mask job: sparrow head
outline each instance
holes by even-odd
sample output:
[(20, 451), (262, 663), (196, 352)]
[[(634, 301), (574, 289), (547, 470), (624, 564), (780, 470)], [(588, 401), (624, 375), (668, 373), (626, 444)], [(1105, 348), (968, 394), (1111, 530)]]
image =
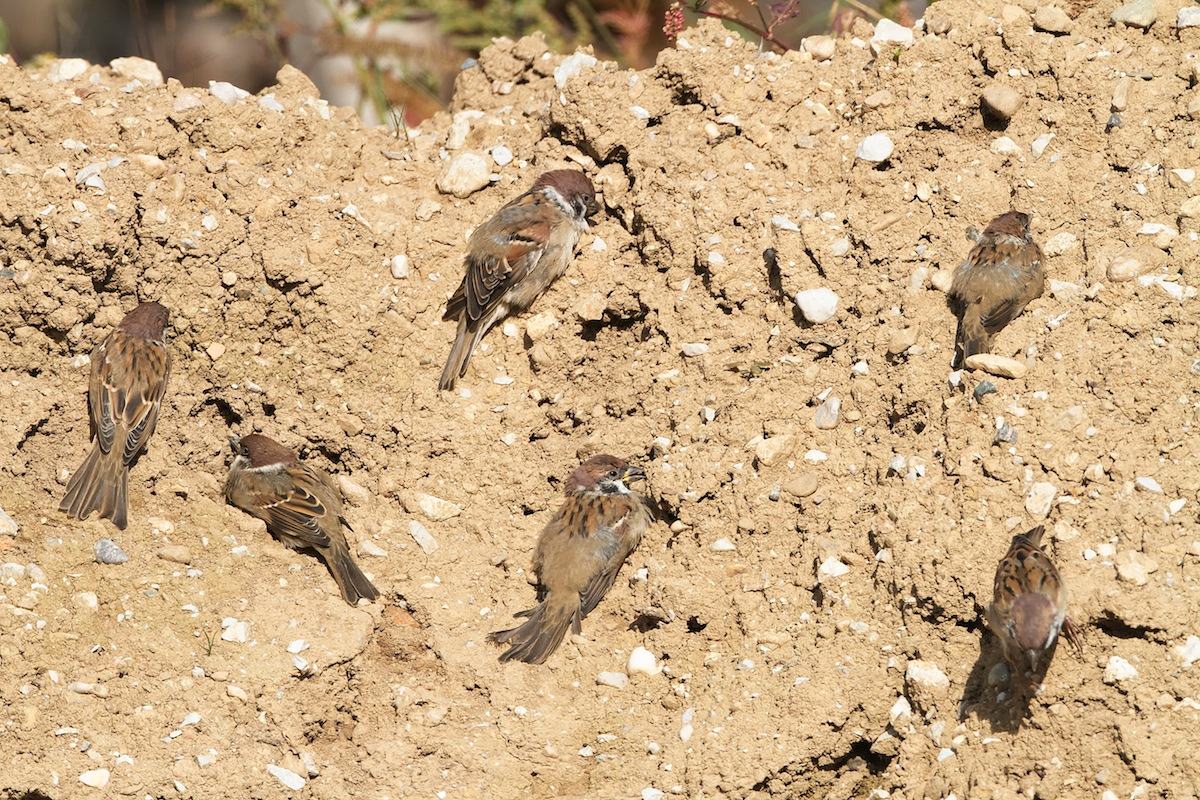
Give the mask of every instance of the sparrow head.
[(1036, 659), (1052, 645), (1058, 631), (1058, 624), (1056, 611), (1050, 598), (1041, 593), (1026, 593), (1019, 596), (1014, 600), (1011, 611), (1013, 637), (1020, 648), (1030, 656), (1031, 666), (1036, 666)]
[(258, 434), (253, 434), (243, 437), (230, 437), (230, 444), (235, 456), (232, 469), (251, 469), (260, 470), (272, 467), (288, 465), (296, 461), (296, 456), (292, 451), (268, 437)]
[(590, 179), (581, 171), (564, 169), (548, 171), (539, 176), (533, 185), (534, 190), (548, 188), (556, 193), (575, 219), (581, 222), (594, 215), (600, 209), (595, 197), (595, 189)]
[(566, 494), (571, 495), (627, 495), (631, 493), (627, 483), (645, 478), (644, 470), (612, 455), (596, 455), (585, 460), (572, 474), (566, 484)]
[(168, 313), (166, 308), (154, 300), (142, 303), (126, 314), (119, 325), (120, 329), (133, 336), (151, 340), (161, 340), (168, 320)]
[(1012, 210), (995, 217), (984, 230), (984, 235), (999, 236), (1009, 236), (1027, 240), (1030, 236), (1031, 215), (1021, 212)]

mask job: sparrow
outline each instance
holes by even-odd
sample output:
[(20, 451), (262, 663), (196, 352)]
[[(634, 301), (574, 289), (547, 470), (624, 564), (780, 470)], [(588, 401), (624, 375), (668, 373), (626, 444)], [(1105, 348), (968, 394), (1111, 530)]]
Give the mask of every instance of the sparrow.
[(1060, 631), (1076, 649), (1081, 649), (1081, 640), (1077, 629), (1066, 616), (1068, 599), (1066, 586), (1058, 571), (1040, 545), (1045, 527), (1037, 526), (1026, 533), (1014, 536), (1009, 549), (1000, 561), (995, 575), (993, 600), (987, 611), (988, 624), (1001, 643), (1005, 658), (1016, 675), (1026, 670), (1036, 676), (1044, 667), (1043, 660), (1054, 647)]
[(343, 516), (339, 493), (325, 473), (299, 461), (295, 453), (266, 436), (253, 434), (240, 438), (232, 437), (229, 442), (235, 454), (223, 492), (228, 503), (264, 521), (269, 532), (284, 544), (296, 550), (314, 549), (326, 563), (345, 601), (355, 606), (362, 597), (374, 601), (380, 593), (353, 560), (342, 528), (351, 528)]
[(509, 645), (499, 661), (519, 660), (532, 664), (543, 664), (563, 640), (569, 627), (575, 635), (581, 632), (581, 622), (600, 602), (612, 586), (624, 561), (635, 550), (653, 519), (646, 497), (631, 491), (627, 483), (644, 478), (643, 470), (609, 454), (589, 457), (570, 476), (565, 485), (566, 500), (540, 533), (532, 565), (538, 581), (538, 606), (514, 615), (529, 619), (518, 627), (489, 634), (489, 642)]
[(452, 389), (465, 372), (472, 353), (489, 330), (510, 315), (525, 310), (568, 268), (582, 232), (589, 228), (587, 220), (598, 211), (594, 186), (587, 176), (576, 170), (553, 170), (540, 175), (529, 190), (507, 204), (471, 233), (465, 258), (466, 272), (459, 286), (448, 301), (442, 321), (458, 320), (457, 334), (439, 381), (439, 389)]
[(949, 294), (959, 316), (953, 367), (960, 368), (967, 357), (989, 351), (993, 337), (1014, 320), (1031, 301), (1042, 295), (1045, 278), (1042, 250), (1032, 237), (1030, 231), (1031, 215), (1016, 211), (1009, 211), (994, 218), (979, 236), (967, 259), (955, 270)]
[(129, 469), (145, 449), (154, 432), (169, 378), (171, 357), (163, 337), (169, 314), (161, 304), (152, 301), (142, 303), (125, 315), (119, 325), (92, 352), (88, 399), (93, 448), (72, 476), (58, 510), (83, 521), (94, 511), (123, 531), (127, 526), (127, 481)]

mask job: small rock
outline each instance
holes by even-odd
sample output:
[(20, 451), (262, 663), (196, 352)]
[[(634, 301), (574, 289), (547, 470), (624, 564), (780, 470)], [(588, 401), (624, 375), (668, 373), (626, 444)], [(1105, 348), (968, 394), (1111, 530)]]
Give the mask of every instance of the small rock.
[(192, 559), (190, 552), (187, 547), (180, 545), (168, 545), (159, 549), (157, 554), (159, 558), (168, 561), (181, 564), (190, 564)]
[(699, 343), (686, 343), (681, 346), (682, 354), (686, 357), (696, 357), (701, 356), (709, 352), (709, 344), (701, 342)]
[(402, 279), (407, 278), (410, 273), (410, 261), (407, 255), (403, 254), (398, 254), (392, 258), (390, 266), (390, 271), (393, 278), (398, 279)]
[(954, 270), (952, 269), (942, 268), (933, 273), (930, 279), (931, 284), (938, 290), (942, 292), (948, 292), (952, 287)]
[(1196, 661), (1200, 661), (1200, 637), (1193, 635), (1189, 635), (1185, 643), (1176, 647), (1175, 651), (1179, 656), (1183, 663), (1184, 668), (1190, 668)]
[(984, 107), (989, 113), (1000, 120), (1007, 122), (1019, 111), (1025, 100), (1022, 94), (1009, 86), (997, 83), (993, 83), (984, 90), (981, 98)]
[(417, 493), (414, 498), (417, 507), (429, 518), (435, 521), (445, 521), (461, 514), (463, 508), (456, 504), (434, 496), (422, 493)]
[(890, 355), (897, 355), (903, 353), (916, 344), (919, 333), (919, 327), (912, 325), (894, 331), (889, 338), (887, 346), (887, 353)]
[(609, 671), (597, 673), (596, 680), (596, 684), (618, 689), (625, 689), (629, 683), (629, 678), (625, 673)]
[(1177, 28), (1197, 27), (1200, 26), (1200, 7), (1184, 7), (1179, 9), (1177, 16)]
[(210, 358), (214, 362), (220, 359), (226, 351), (226, 348), (224, 344), (215, 341), (206, 347), (206, 353)]
[(1043, 248), (1043, 252), (1049, 256), (1056, 256), (1064, 254), (1074, 249), (1078, 244), (1078, 238), (1075, 234), (1065, 231), (1053, 235), (1047, 239)]
[(641, 792), (641, 800), (664, 800), (665, 794), (663, 791), (654, 787), (644, 787)]
[(202, 106), (203, 102), (199, 97), (190, 92), (183, 92), (176, 96), (173, 102), (172, 108), (175, 113), (181, 113), (188, 110)]
[(870, 40), (871, 49), (877, 55), (893, 47), (911, 47), (914, 43), (913, 30), (884, 17), (876, 24), (874, 33)]
[(553, 312), (545, 311), (534, 315), (527, 320), (526, 325), (526, 334), (532, 342), (537, 342), (549, 332), (559, 326), (559, 322)]
[(582, 299), (576, 306), (575, 311), (577, 318), (586, 321), (598, 321), (603, 319), (607, 306), (605, 297), (599, 293), (593, 293)]
[(1119, 579), (1137, 586), (1144, 586), (1148, 581), (1148, 574), (1157, 571), (1158, 565), (1156, 561), (1143, 553), (1135, 551), (1124, 551), (1118, 555), (1114, 561)]
[(257, 98), (257, 102), (260, 107), (273, 112), (282, 112), (286, 110), (284, 106), (279, 101), (273, 92), (269, 92)]
[(11, 537), (15, 537), (21, 528), (10, 515), (5, 512), (3, 508), (0, 508), (0, 535), (6, 535)]
[(129, 560), (128, 556), (116, 543), (109, 539), (105, 538), (97, 541), (94, 547), (94, 556), (97, 563), (113, 565), (122, 564)]
[(949, 689), (950, 683), (948, 677), (935, 663), (919, 660), (908, 661), (905, 672), (905, 681), (908, 694), (916, 704), (918, 708), (923, 710), (932, 707), (936, 700), (946, 695)]
[(714, 541), (710, 546), (710, 550), (717, 552), (727, 552), (734, 551), (737, 547), (728, 539), (723, 537)]
[(126, 78), (140, 80), (145, 86), (162, 86), (163, 78), (160, 68), (153, 62), (139, 57), (124, 57), (114, 59), (109, 63), (110, 68), (119, 75)]
[(1036, 519), (1041, 520), (1047, 517), (1057, 496), (1057, 487), (1053, 484), (1046, 482), (1035, 482), (1030, 488), (1025, 499), (1024, 505), (1028, 513)]
[(452, 157), (436, 182), (437, 189), (445, 194), (449, 194), (459, 198), (465, 198), (488, 185), (490, 178), (490, 169), (485, 158), (478, 153), (465, 151)]
[(93, 592), (79, 592), (73, 596), (74, 603), (79, 610), (92, 611), (98, 610), (98, 596)]
[(1049, 145), (1056, 137), (1054, 133), (1048, 133), (1041, 134), (1035, 138), (1031, 144), (1031, 152), (1037, 157), (1042, 156)]
[(372, 498), (370, 492), (364, 487), (346, 475), (338, 474), (337, 480), (341, 494), (346, 500), (350, 504), (354, 506), (364, 506), (371, 502)]
[(828, 321), (834, 317), (837, 311), (839, 299), (838, 295), (830, 289), (824, 287), (799, 291), (795, 297), (795, 301), (805, 319), (814, 324), (820, 324)]
[(358, 549), (363, 556), (380, 558), (388, 556), (388, 552), (373, 541), (369, 539), (364, 539), (359, 542)]
[(230, 83), (222, 81), (213, 81), (209, 80), (209, 90), (212, 95), (222, 102), (228, 105), (233, 105), (250, 95), (249, 92)]
[(1132, 679), (1137, 677), (1138, 673), (1135, 667), (1122, 657), (1114, 655), (1110, 657), (1104, 670), (1103, 677), (1103, 682), (1109, 685)]
[(556, 86), (559, 90), (563, 89), (571, 78), (577, 76), (585, 69), (595, 66), (598, 62), (594, 56), (584, 53), (577, 52), (564, 58), (555, 69), (553, 74)]
[(912, 718), (912, 706), (908, 699), (903, 696), (899, 696), (889, 711), (889, 720), (892, 726), (898, 730), (902, 729), (910, 723)]
[(306, 783), (306, 780), (291, 770), (274, 764), (267, 764), (266, 771), (278, 780), (287, 788), (296, 791), (304, 787)]
[(1028, 370), (1025, 364), (1015, 359), (988, 353), (983, 353), (970, 356), (965, 361), (965, 365), (968, 369), (981, 370), (995, 376), (1018, 379), (1024, 376)]
[(1070, 34), (1075, 22), (1062, 10), (1055, 6), (1039, 6), (1033, 14), (1033, 25), (1035, 29), (1057, 35)]
[(793, 437), (787, 434), (765, 438), (755, 445), (755, 457), (762, 466), (772, 466), (791, 453), (793, 445)]
[(636, 646), (630, 654), (625, 671), (630, 676), (641, 674), (653, 676), (659, 674), (661, 670), (653, 653), (641, 646)]
[(1169, 184), (1174, 188), (1180, 188), (1191, 185), (1194, 181), (1196, 177), (1196, 170), (1191, 168), (1175, 168), (1170, 170), (1168, 177)]
[(818, 479), (815, 473), (808, 472), (802, 472), (782, 485), (782, 491), (796, 498), (804, 498), (810, 496), (815, 493), (818, 487)]
[(1010, 673), (1008, 666), (1003, 662), (999, 662), (990, 669), (987, 676), (987, 683), (991, 686), (997, 686), (1005, 684), (1009, 681)]
[(1163, 489), (1157, 480), (1149, 476), (1140, 476), (1135, 479), (1135, 485), (1138, 490), (1155, 494), (1163, 494)]
[(1132, 255), (1124, 255), (1113, 259), (1109, 264), (1107, 270), (1108, 277), (1111, 281), (1120, 282), (1132, 280), (1142, 274), (1146, 267), (1140, 259)]
[(880, 132), (868, 136), (861, 140), (856, 150), (856, 158), (871, 163), (881, 163), (889, 159), (894, 150), (894, 145), (888, 134)]
[(511, 149), (503, 145), (497, 145), (492, 148), (490, 155), (497, 166), (502, 167), (512, 162), (514, 155)]
[(236, 643), (246, 643), (249, 639), (249, 622), (242, 620), (241, 621), (231, 618), (227, 618), (221, 621), (222, 630), (221, 640)]
[(248, 701), (249, 697), (248, 693), (240, 687), (232, 684), (226, 685), (226, 694), (229, 696), (244, 702)]
[(1021, 150), (1020, 146), (1008, 136), (1001, 136), (992, 141), (990, 146), (990, 150), (995, 153), (1005, 155), (1016, 155), (1020, 154)]
[(439, 545), (436, 540), (428, 530), (419, 522), (415, 520), (410, 520), (410, 534), (419, 547), (428, 555), (433, 553), (437, 550)]
[(841, 399), (836, 395), (830, 394), (818, 408), (814, 417), (814, 423), (817, 428), (823, 430), (829, 430), (834, 429), (838, 425), (841, 405)]
[(1128, 96), (1131, 83), (1130, 77), (1126, 76), (1118, 80), (1110, 103), (1110, 107), (1113, 112), (1120, 112), (1126, 110), (1128, 103)]
[(79, 781), (88, 786), (94, 788), (103, 788), (107, 786), (110, 780), (110, 770), (103, 768), (85, 771), (79, 775)]
[(829, 556), (818, 567), (817, 574), (819, 579), (828, 578), (838, 578), (848, 573), (851, 568), (834, 556)]
[(804, 38), (801, 43), (802, 49), (812, 55), (815, 60), (820, 61), (828, 61), (834, 56), (836, 49), (836, 41), (833, 37), (825, 35), (817, 35)]
[(415, 213), (415, 218), (419, 221), (429, 221), (434, 214), (438, 213), (441, 209), (442, 205), (436, 201), (428, 200), (424, 200), (419, 203)]
[(1111, 20), (1115, 23), (1120, 23), (1130, 27), (1145, 29), (1151, 28), (1156, 19), (1155, 0), (1134, 0), (1120, 7), (1112, 13)]

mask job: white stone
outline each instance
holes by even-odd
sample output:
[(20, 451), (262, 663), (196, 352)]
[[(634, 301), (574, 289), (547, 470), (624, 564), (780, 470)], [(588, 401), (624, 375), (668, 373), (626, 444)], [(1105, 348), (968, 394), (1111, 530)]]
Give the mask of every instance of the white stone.
[(502, 167), (512, 162), (514, 155), (511, 149), (504, 145), (497, 145), (492, 148), (491, 153), (492, 158), (498, 167)]
[(257, 102), (260, 107), (273, 112), (281, 112), (285, 111), (285, 107), (278, 100), (273, 92), (270, 92), (258, 97)]
[(722, 537), (717, 539), (710, 545), (710, 549), (716, 552), (725, 552), (734, 551), (737, 547), (727, 538)]
[(681, 349), (682, 353), (685, 357), (696, 357), (701, 356), (709, 352), (709, 344), (701, 342), (699, 343), (687, 343), (683, 344)]
[(814, 324), (820, 324), (828, 321), (836, 315), (839, 299), (838, 295), (833, 291), (827, 288), (822, 288), (809, 289), (798, 292), (795, 297), (795, 301), (805, 319)]
[(1200, 26), (1200, 7), (1184, 7), (1179, 9), (1177, 16), (1177, 28), (1197, 27)]
[(681, 741), (686, 742), (690, 740), (694, 732), (693, 720), (695, 713), (694, 708), (687, 708), (682, 715), (682, 722), (679, 734)]
[(818, 429), (827, 430), (833, 429), (838, 425), (841, 405), (841, 399), (836, 395), (830, 394), (818, 408), (814, 417), (814, 424)]
[(772, 224), (775, 229), (792, 232), (800, 232), (799, 226), (787, 217), (781, 214), (775, 214), (771, 220)]
[(1141, 491), (1156, 494), (1163, 494), (1163, 489), (1157, 480), (1149, 476), (1138, 476), (1135, 481), (1136, 488)]
[(414, 498), (417, 506), (429, 519), (436, 521), (445, 521), (461, 514), (462, 510), (461, 506), (438, 497), (423, 493), (417, 493)]
[(1196, 661), (1200, 660), (1200, 637), (1191, 634), (1183, 644), (1176, 647), (1175, 651), (1179, 656), (1183, 663), (1183, 668), (1190, 668)]
[(545, 311), (534, 315), (527, 320), (526, 325), (526, 334), (531, 341), (535, 342), (542, 338), (550, 331), (558, 327), (560, 323), (552, 311)]
[(889, 46), (911, 47), (914, 43), (914, 35), (912, 29), (903, 26), (889, 19), (883, 18), (875, 26), (874, 33), (870, 40), (871, 49), (877, 55)]
[(98, 597), (94, 592), (80, 592), (72, 596), (76, 606), (82, 610), (93, 611), (97, 610), (99, 602)]
[(410, 535), (426, 555), (434, 553), (439, 547), (438, 543), (429, 531), (419, 522), (415, 520), (410, 520)]
[(817, 571), (820, 578), (836, 578), (847, 574), (851, 568), (834, 556), (828, 556), (820, 565)]
[(381, 547), (370, 539), (364, 539), (359, 542), (358, 549), (363, 556), (383, 558), (388, 555), (387, 550)]
[(202, 720), (202, 715), (198, 712), (190, 712), (185, 716), (181, 722), (181, 727), (192, 726), (199, 724)]
[(1047, 239), (1043, 248), (1043, 252), (1049, 256), (1056, 256), (1064, 254), (1074, 249), (1078, 246), (1078, 238), (1074, 233), (1064, 231), (1053, 235)]
[(623, 689), (627, 687), (629, 683), (629, 678), (625, 673), (610, 671), (597, 673), (596, 680), (597, 684), (617, 689)]
[(296, 791), (304, 787), (306, 783), (306, 780), (291, 770), (274, 764), (268, 764), (266, 768), (267, 772), (277, 779), (287, 788)]
[(1039, 156), (1043, 155), (1045, 151), (1054, 138), (1056, 138), (1054, 133), (1043, 133), (1034, 139), (1031, 145), (1031, 150), (1035, 156)]
[(94, 788), (103, 788), (108, 785), (110, 778), (110, 770), (103, 768), (85, 771), (79, 775), (79, 781), (88, 786)]
[(14, 519), (0, 507), (0, 535), (5, 535), (15, 537), (20, 530), (19, 526)]
[(828, 61), (835, 55), (836, 49), (836, 41), (833, 37), (825, 35), (817, 35), (804, 38), (801, 43), (802, 49), (812, 55), (815, 60), (820, 61)]
[(1104, 670), (1103, 677), (1103, 682), (1109, 685), (1132, 679), (1137, 677), (1138, 673), (1135, 667), (1122, 657), (1114, 655), (1110, 657)]
[(1176, 168), (1169, 171), (1179, 182), (1185, 185), (1189, 185), (1194, 182), (1196, 175), (1196, 170), (1191, 168)]
[(209, 81), (209, 90), (212, 95), (222, 102), (228, 105), (232, 105), (249, 96), (249, 92), (228, 82), (222, 81)]
[(654, 655), (643, 646), (637, 646), (631, 652), (627, 662), (626, 669), (627, 674), (631, 676), (641, 674), (653, 676), (658, 674), (662, 671)]
[(1132, 255), (1124, 255), (1113, 259), (1107, 267), (1107, 274), (1109, 279), (1115, 282), (1119, 282), (1131, 280), (1139, 276), (1145, 268), (1141, 260)]
[(445, 194), (449, 194), (459, 198), (465, 198), (488, 185), (490, 178), (490, 169), (485, 158), (477, 152), (465, 151), (455, 155), (448, 163), (436, 182), (437, 189)]
[(758, 441), (754, 444), (755, 457), (762, 466), (771, 466), (775, 464), (792, 451), (794, 440), (792, 436), (788, 434), (765, 438)]
[(598, 62), (594, 56), (578, 52), (563, 59), (555, 69), (553, 74), (556, 86), (559, 90), (563, 89), (571, 78), (577, 76), (585, 69), (595, 66)]
[(892, 726), (898, 730), (910, 723), (912, 715), (912, 709), (911, 704), (906, 697), (900, 695), (889, 711), (889, 720)]
[(804, 460), (810, 463), (820, 463), (825, 461), (828, 459), (828, 455), (823, 451), (814, 449), (810, 449), (804, 453)]
[(1133, 0), (1119, 8), (1111, 14), (1111, 18), (1114, 23), (1122, 23), (1130, 27), (1145, 29), (1150, 28), (1156, 19), (1156, 13), (1155, 0)]
[(1015, 359), (988, 353), (979, 353), (969, 357), (964, 361), (966, 368), (974, 370), (981, 370), (995, 376), (1010, 378), (1022, 378), (1028, 370), (1025, 364)]
[(48, 79), (52, 82), (63, 82), (73, 80), (86, 72), (92, 65), (85, 60), (78, 58), (66, 58), (62, 59), (56, 59), (52, 62), (48, 71)]
[(304, 639), (296, 639), (289, 643), (286, 649), (289, 654), (298, 654), (305, 651), (309, 648), (309, 643)]
[(116, 543), (109, 539), (104, 538), (97, 541), (94, 546), (94, 555), (97, 563), (113, 565), (125, 563), (129, 560), (128, 556)]
[(110, 68), (120, 76), (141, 81), (145, 86), (161, 86), (164, 81), (160, 68), (154, 62), (138, 57), (124, 57), (114, 59), (109, 63)]
[(1178, 514), (1185, 506), (1187, 501), (1181, 497), (1168, 502), (1168, 509), (1171, 514)]
[(397, 254), (391, 260), (390, 269), (392, 277), (396, 279), (405, 279), (410, 273), (410, 260), (406, 254)]
[(641, 796), (642, 800), (662, 800), (665, 796), (663, 791), (653, 787), (644, 787), (641, 792)]
[(249, 622), (242, 620), (238, 620), (231, 618), (227, 618), (222, 621), (223, 632), (220, 638), (224, 641), (239, 643), (246, 643), (249, 639)]
[(990, 146), (990, 150), (995, 153), (1005, 155), (1018, 155), (1021, 151), (1020, 146), (1008, 136), (1000, 136), (991, 142)]
[(1047, 517), (1056, 498), (1058, 490), (1055, 485), (1047, 482), (1035, 482), (1030, 488), (1026, 496), (1024, 504), (1028, 513), (1036, 519), (1041, 520)]
[(949, 679), (935, 663), (918, 660), (908, 661), (905, 674), (905, 680), (931, 693), (940, 693), (946, 691), (949, 687)]
[(861, 140), (856, 150), (856, 158), (871, 163), (880, 163), (889, 159), (894, 150), (894, 145), (889, 135), (881, 131), (867, 136)]

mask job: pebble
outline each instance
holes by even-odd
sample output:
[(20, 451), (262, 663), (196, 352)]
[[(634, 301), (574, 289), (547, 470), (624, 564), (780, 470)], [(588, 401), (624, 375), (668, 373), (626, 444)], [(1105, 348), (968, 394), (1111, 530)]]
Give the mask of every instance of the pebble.
[(370, 539), (365, 539), (359, 542), (358, 549), (361, 555), (372, 557), (387, 557), (388, 551), (384, 549)]
[(415, 213), (415, 218), (419, 221), (429, 221), (433, 215), (437, 213), (441, 210), (442, 206), (439, 202), (431, 200), (424, 200), (419, 203)]
[(911, 692), (933, 698), (945, 695), (950, 685), (949, 679), (937, 665), (931, 662), (920, 660), (913, 660), (908, 662), (905, 672), (905, 681)]
[(553, 73), (556, 87), (561, 90), (571, 78), (577, 76), (585, 69), (595, 66), (598, 62), (594, 56), (584, 53), (577, 52), (564, 58), (555, 69)]
[(245, 620), (240, 621), (233, 618), (225, 618), (221, 624), (223, 630), (220, 638), (224, 641), (239, 643), (246, 643), (249, 639), (249, 623)]
[(63, 59), (55, 59), (51, 64), (47, 76), (51, 82), (63, 82), (73, 80), (86, 72), (92, 65), (85, 60), (78, 58), (65, 58)]
[(894, 145), (888, 134), (880, 132), (868, 136), (861, 140), (856, 150), (856, 158), (871, 163), (880, 163), (886, 161), (892, 154), (894, 150)]
[(814, 423), (817, 428), (823, 430), (829, 430), (834, 429), (838, 425), (841, 405), (841, 399), (836, 395), (831, 394), (825, 400), (817, 409), (814, 419)]
[(801, 43), (802, 49), (810, 54), (818, 61), (827, 61), (832, 59), (836, 51), (836, 41), (833, 37), (825, 35), (818, 35), (804, 38)]
[(438, 543), (429, 531), (419, 522), (415, 520), (410, 520), (410, 534), (414, 540), (426, 555), (434, 553), (439, 547)]
[(116, 543), (109, 539), (103, 538), (96, 542), (94, 548), (94, 556), (97, 563), (113, 565), (122, 564), (128, 561), (129, 557)]
[(124, 57), (114, 59), (109, 63), (110, 68), (119, 75), (126, 78), (140, 80), (145, 86), (162, 86), (163, 78), (160, 68), (153, 62), (139, 57)]
[(1107, 275), (1110, 280), (1116, 282), (1122, 282), (1131, 280), (1141, 275), (1145, 268), (1143, 262), (1137, 257), (1130, 255), (1125, 255), (1112, 259), (1107, 268)]
[(817, 573), (819, 578), (835, 578), (840, 577), (848, 573), (850, 569), (847, 565), (834, 556), (830, 556), (823, 561), (818, 568)]
[(952, 285), (954, 269), (942, 268), (933, 273), (930, 279), (931, 284), (938, 290), (944, 292), (949, 292)]
[(281, 112), (285, 111), (285, 107), (279, 101), (273, 92), (270, 92), (258, 97), (257, 102), (260, 107), (273, 112)]
[(203, 102), (199, 97), (192, 93), (188, 92), (184, 92), (176, 96), (172, 106), (174, 113), (179, 113), (202, 106)]
[(883, 18), (875, 26), (874, 33), (870, 40), (872, 51), (877, 55), (890, 46), (911, 47), (914, 43), (914, 35), (912, 29), (901, 25), (887, 18)]
[(1070, 33), (1074, 25), (1074, 21), (1062, 10), (1055, 6), (1039, 6), (1033, 14), (1033, 26), (1038, 30), (1058, 35)]
[(903, 353), (916, 344), (919, 333), (919, 328), (915, 325), (911, 325), (894, 331), (889, 338), (887, 346), (887, 353), (890, 355), (897, 355)]
[(490, 178), (490, 169), (485, 158), (478, 153), (466, 151), (454, 155), (436, 182), (437, 189), (444, 194), (449, 194), (459, 198), (465, 198), (488, 185)]
[(755, 457), (762, 466), (772, 466), (792, 452), (793, 439), (791, 435), (785, 434), (779, 436), (762, 439), (755, 446)]
[(910, 701), (902, 695), (900, 695), (889, 710), (889, 720), (892, 726), (898, 730), (906, 726), (911, 722), (912, 714), (912, 707)]
[(665, 796), (663, 791), (654, 787), (646, 787), (641, 790), (641, 795), (642, 800), (662, 800)]
[(1001, 136), (992, 141), (990, 146), (990, 150), (995, 153), (1005, 155), (1016, 155), (1020, 154), (1021, 150), (1020, 146), (1008, 136)]
[(1196, 170), (1191, 168), (1175, 168), (1170, 170), (1169, 177), (1169, 183), (1174, 188), (1180, 188), (1192, 184), (1196, 177)]
[(291, 770), (274, 764), (267, 764), (266, 771), (278, 780), (286, 787), (294, 791), (298, 790), (304, 787), (306, 780)]
[(651, 676), (659, 674), (661, 670), (654, 655), (644, 647), (638, 645), (631, 652), (627, 662), (626, 671), (628, 675), (642, 674)]
[(717, 539), (710, 545), (710, 549), (716, 552), (725, 552), (734, 551), (737, 547), (727, 538), (722, 537)]
[(694, 708), (688, 708), (683, 712), (681, 720), (681, 726), (679, 732), (679, 738), (684, 742), (689, 741), (694, 732), (694, 728), (693, 721), (695, 713)]
[(1177, 16), (1177, 28), (1200, 27), (1200, 7), (1184, 7), (1179, 9)]
[(1024, 504), (1026, 510), (1034, 518), (1040, 520), (1047, 517), (1057, 496), (1057, 487), (1053, 484), (1046, 482), (1035, 482), (1030, 488), (1026, 496)]
[(1155, 494), (1163, 494), (1163, 489), (1157, 480), (1149, 476), (1138, 476), (1135, 481), (1135, 485), (1138, 490)]
[(107, 786), (110, 780), (110, 773), (108, 769), (101, 768), (83, 772), (78, 778), (81, 783), (93, 788), (103, 788)]
[(1147, 585), (1148, 575), (1158, 570), (1158, 564), (1154, 559), (1140, 552), (1134, 551), (1123, 551), (1114, 561), (1119, 579), (1137, 586)]
[(629, 683), (629, 678), (625, 673), (608, 671), (598, 673), (595, 680), (597, 684), (617, 689), (625, 689)]
[(835, 292), (827, 288), (826, 287), (804, 290), (796, 294), (795, 301), (805, 319), (814, 324), (820, 324), (828, 321), (834, 317), (837, 311), (839, 298)]
[(180, 545), (168, 545), (159, 549), (157, 554), (159, 558), (168, 561), (181, 564), (190, 564), (192, 559), (190, 552), (187, 547)]
[(1185, 643), (1176, 647), (1175, 651), (1179, 656), (1185, 669), (1191, 667), (1196, 661), (1200, 661), (1200, 637), (1193, 635), (1189, 635)]
[(579, 319), (587, 321), (598, 321), (603, 319), (607, 306), (605, 297), (599, 293), (593, 293), (584, 298), (576, 305), (575, 310), (576, 315)]
[(212, 95), (222, 102), (228, 105), (232, 105), (249, 96), (249, 92), (225, 81), (209, 81), (209, 90)]
[(215, 342), (206, 347), (206, 353), (210, 358), (214, 362), (220, 359), (226, 351), (226, 347), (223, 343)]
[(992, 686), (1002, 685), (1008, 682), (1010, 675), (1009, 667), (1003, 662), (999, 662), (990, 669), (987, 676), (987, 683)]
[(1078, 238), (1075, 234), (1068, 232), (1060, 232), (1052, 236), (1047, 239), (1043, 248), (1043, 252), (1047, 255), (1052, 256), (1056, 256), (1064, 254), (1074, 249), (1078, 244)]
[(1122, 657), (1113, 655), (1109, 658), (1103, 674), (1103, 681), (1107, 684), (1113, 684), (1138, 677), (1138, 673), (1135, 667)]
[(414, 498), (417, 506), (427, 517), (435, 521), (444, 521), (457, 516), (463, 511), (461, 506), (429, 494), (417, 493)]
[(5, 535), (15, 537), (20, 530), (19, 526), (13, 518), (0, 507), (0, 535)]
[(1052, 133), (1043, 133), (1035, 138), (1031, 144), (1031, 151), (1035, 156), (1039, 157), (1043, 155), (1048, 146), (1057, 137)]
[(504, 145), (497, 145), (492, 148), (490, 155), (497, 166), (501, 167), (505, 166), (513, 161), (514, 155), (511, 149)]
[(396, 279), (402, 279), (407, 278), (410, 273), (410, 261), (407, 255), (403, 254), (398, 254), (391, 259), (390, 270), (392, 277)]
[(82, 610), (93, 611), (97, 610), (99, 605), (98, 596), (93, 592), (80, 592), (72, 596), (76, 606)]
[(982, 102), (986, 109), (993, 115), (1001, 120), (1007, 122), (1017, 113), (1024, 103), (1025, 99), (1021, 93), (1011, 87), (998, 83), (993, 83), (982, 92)]
[(545, 311), (534, 315), (527, 320), (526, 325), (526, 334), (531, 341), (535, 342), (541, 339), (551, 330), (557, 328), (560, 324), (553, 312)]
[(705, 354), (709, 352), (709, 345), (702, 342), (700, 343), (686, 343), (681, 347), (682, 353), (685, 357), (697, 357)]
[(248, 701), (248, 695), (246, 691), (240, 687), (232, 684), (226, 685), (226, 694), (229, 696), (244, 702)]
[(1024, 363), (1012, 358), (986, 353), (969, 356), (965, 361), (965, 365), (968, 369), (981, 370), (995, 376), (1018, 379), (1026, 375), (1027, 369)]
[(1115, 23), (1121, 23), (1131, 27), (1146, 29), (1150, 28), (1156, 20), (1155, 0), (1134, 0), (1120, 7), (1112, 13), (1111, 20)]

